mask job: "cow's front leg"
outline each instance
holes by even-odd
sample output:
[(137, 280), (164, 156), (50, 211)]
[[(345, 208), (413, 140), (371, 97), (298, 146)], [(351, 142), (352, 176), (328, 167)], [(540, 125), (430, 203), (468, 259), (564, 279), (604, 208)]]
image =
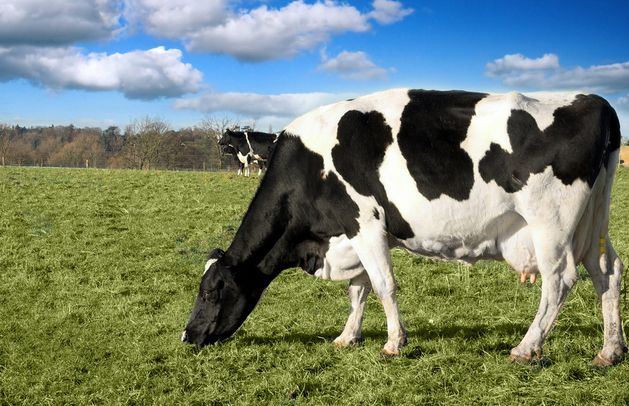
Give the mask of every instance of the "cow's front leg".
[(362, 323), (366, 301), (369, 293), (371, 290), (371, 285), (367, 273), (364, 272), (359, 275), (351, 279), (348, 291), (351, 302), (351, 311), (342, 333), (334, 340), (334, 344), (338, 347), (342, 348), (351, 345), (359, 343), (362, 339)]
[(392, 268), (386, 231), (382, 222), (372, 221), (361, 225), (360, 232), (353, 238), (351, 242), (363, 265), (369, 277), (372, 288), (382, 304), (387, 318), (387, 324), (388, 340), (382, 351), (385, 356), (398, 356), (407, 339), (407, 334), (400, 317), (396, 296), (396, 284)]

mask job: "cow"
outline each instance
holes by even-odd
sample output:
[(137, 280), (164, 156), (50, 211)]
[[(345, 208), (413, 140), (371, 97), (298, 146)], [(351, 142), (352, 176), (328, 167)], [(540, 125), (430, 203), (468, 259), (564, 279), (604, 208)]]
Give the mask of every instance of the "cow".
[[(247, 163), (247, 170), (251, 160), (249, 155), (244, 156), (240, 155), (234, 147), (230, 145), (225, 145), (222, 147), (222, 151), (224, 154), (233, 156), (236, 164), (238, 167), (237, 175), (244, 175), (245, 163)], [(248, 174), (245, 176), (249, 176)]]
[(610, 196), (620, 148), (620, 125), (614, 109), (600, 96), (576, 93), (489, 94), (472, 92), (395, 89), (321, 107), (294, 120), (279, 136), (272, 160), (227, 251), (216, 249), (210, 254), (182, 341), (202, 346), (227, 339), (241, 326), (273, 279), (285, 268), (300, 267), (317, 278), (348, 281), (352, 309), (343, 331), (333, 342), (341, 348), (361, 340), (361, 324), (367, 296), (372, 289), (385, 309), (388, 337), (382, 353), (391, 356), (398, 355), (408, 336), (399, 315), (390, 247), (400, 247), (419, 255), (473, 263), (481, 259), (505, 260), (517, 273), (542, 276), (539, 309), (521, 342), (510, 351), (510, 359), (520, 363), (542, 358), (542, 345), (578, 276), (577, 265), (582, 262), (601, 301), (604, 331), (603, 347), (592, 361), (599, 366), (619, 363), (627, 350), (623, 335), (620, 308), (620, 288), (623, 265), (613, 247), (608, 232)]
[(225, 148), (230, 147), (236, 151), (236, 155), (244, 168), (245, 176), (249, 176), (250, 172), (249, 166), (251, 162), (256, 161), (259, 167), (259, 176), (265, 168), (267, 162), (270, 158), (277, 139), (277, 134), (249, 131), (234, 131), (227, 129), (219, 141), (219, 145), (221, 145), (225, 152)]

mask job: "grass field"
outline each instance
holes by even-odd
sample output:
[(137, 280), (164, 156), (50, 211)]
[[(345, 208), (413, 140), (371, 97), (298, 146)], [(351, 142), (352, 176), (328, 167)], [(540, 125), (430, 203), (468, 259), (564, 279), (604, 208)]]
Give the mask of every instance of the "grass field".
[[(380, 305), (371, 295), (364, 325), (365, 342), (361, 346), (338, 350), (330, 342), (341, 331), (349, 309), (345, 283), (319, 281), (296, 269), (285, 271), (273, 284), (241, 330), (228, 342), (198, 350), (179, 341), (200, 281), (207, 252), (214, 247), (227, 248), (259, 181), (229, 174), (45, 169), (0, 168), (0, 404), (381, 404), (612, 405), (629, 403), (629, 360), (614, 368), (596, 368), (589, 363), (603, 344), (599, 303), (584, 270), (545, 346), (545, 361), (531, 365), (511, 364), (508, 360), (509, 349), (520, 341), (536, 311), (541, 287), (519, 284), (517, 276), (502, 263), (482, 262), (473, 267), (425, 260), (397, 250), (393, 251), (402, 314), (409, 330), (409, 341), (400, 358), (384, 359), (379, 352), (386, 339), (385, 319)], [(619, 169), (612, 204), (611, 237), (624, 263), (629, 265), (629, 169)], [(629, 321), (626, 287), (629, 277), (624, 276), (623, 313)]]

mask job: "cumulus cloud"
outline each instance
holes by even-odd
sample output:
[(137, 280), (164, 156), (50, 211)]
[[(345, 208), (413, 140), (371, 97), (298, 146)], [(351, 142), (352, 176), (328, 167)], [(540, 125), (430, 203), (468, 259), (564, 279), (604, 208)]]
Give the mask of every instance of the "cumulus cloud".
[(519, 54), (506, 56), (486, 65), (486, 75), (499, 79), (506, 85), (513, 87), (535, 88), (542, 89), (580, 89), (605, 93), (617, 93), (629, 91), (629, 62), (590, 66), (585, 68), (580, 66), (569, 69), (561, 67), (557, 55), (553, 54), (545, 54), (542, 58), (531, 59)]
[(337, 74), (344, 79), (357, 80), (385, 79), (387, 74), (387, 69), (378, 66), (370, 60), (367, 54), (362, 51), (353, 52), (347, 51), (343, 51), (333, 58), (329, 58), (324, 50), (321, 55), (322, 62), (318, 69), (323, 71), (330, 72)]
[(333, 0), (317, 1), (313, 3), (307, 3), (302, 0), (295, 0), (280, 8), (272, 8), (265, 4), (253, 9), (234, 10), (226, 0), (219, 0), (212, 2), (190, 2), (183, 0), (129, 0), (126, 14), (130, 20), (139, 22), (146, 31), (154, 35), (183, 41), (189, 51), (231, 55), (240, 60), (254, 62), (293, 57), (300, 52), (318, 47), (334, 35), (347, 32), (364, 32), (371, 29), (370, 21), (374, 20), (381, 24), (390, 24), (403, 18), (413, 11), (408, 8), (404, 8), (400, 2), (388, 0), (375, 0), (372, 4), (373, 8), (371, 12), (363, 13), (351, 5)]
[(190, 109), (206, 113), (219, 112), (229, 112), (254, 118), (269, 117), (279, 117), (290, 118), (298, 116), (319, 106), (347, 98), (347, 95), (343, 95), (327, 93), (293, 93), (270, 95), (256, 93), (222, 92), (209, 92), (197, 97), (177, 99), (173, 106), (178, 109)]
[(521, 54), (510, 54), (498, 59), (493, 62), (486, 65), (486, 70), (488, 75), (493, 77), (514, 74), (529, 71), (536, 71), (552, 69), (557, 69), (560, 67), (559, 62), (559, 58), (554, 54), (544, 54), (542, 57), (534, 59), (525, 57)]
[(259, 61), (291, 57), (304, 50), (311, 49), (328, 40), (331, 35), (344, 32), (363, 32), (369, 29), (367, 17), (351, 6), (330, 1), (307, 4), (301, 1), (295, 1), (279, 9), (270, 9), (265, 5), (250, 11), (232, 15), (219, 25), (207, 27), (189, 35), (186, 41), (188, 49), (192, 51), (228, 54), (241, 60), (252, 61)]
[(136, 51), (110, 54), (98, 53), (83, 54), (79, 49), (66, 47), (50, 47), (46, 48), (23, 46), (22, 47), (0, 48), (0, 81), (6, 81), (19, 78), (26, 79), (38, 85), (53, 89), (80, 89), (96, 91), (105, 91), (112, 90), (122, 92), (126, 97), (136, 99), (149, 99), (180, 96), (186, 93), (198, 91), (202, 78), (202, 73), (181, 61), (182, 53), (177, 49), (154, 48), (147, 51)]
[(227, 0), (196, 1), (182, 0), (126, 0), (125, 17), (134, 25), (141, 24), (146, 32), (155, 36), (178, 39), (185, 37), (205, 27), (221, 24), (227, 17), (229, 13)]
[(67, 45), (80, 41), (98, 40), (109, 39), (121, 28), (119, 22), (122, 7), (121, 0), (86, 0), (78, 1), (56, 0), (3, 0), (0, 4), (0, 46), (31, 45)]
[(401, 20), (415, 11), (411, 8), (404, 8), (401, 2), (389, 0), (373, 0), (373, 11), (369, 13), (369, 16), (381, 24), (391, 24)]

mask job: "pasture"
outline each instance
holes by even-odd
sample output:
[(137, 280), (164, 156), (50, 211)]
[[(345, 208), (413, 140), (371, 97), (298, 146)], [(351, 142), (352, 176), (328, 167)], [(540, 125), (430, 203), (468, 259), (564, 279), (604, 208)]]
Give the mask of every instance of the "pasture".
[[(347, 349), (335, 349), (330, 341), (341, 332), (349, 307), (345, 283), (316, 280), (298, 269), (287, 270), (273, 282), (258, 307), (230, 341), (199, 350), (178, 341), (197, 291), (208, 250), (229, 245), (258, 183), (256, 176), (249, 179), (225, 173), (49, 169), (0, 167), (0, 404), (456, 404), (587, 404), (608, 405), (629, 403), (629, 360), (612, 368), (593, 367), (590, 362), (602, 345), (600, 305), (585, 271), (580, 267), (580, 278), (545, 346), (545, 360), (528, 366), (508, 362), (509, 350), (522, 338), (537, 309), (541, 285), (520, 285), (517, 276), (503, 263), (482, 262), (472, 267), (417, 258), (399, 250), (393, 250), (401, 311), (409, 333), (409, 342), (398, 359), (383, 358), (379, 352), (386, 339), (385, 319), (380, 305), (371, 294), (364, 324), (364, 344)], [(612, 202), (611, 237), (624, 263), (629, 265), (629, 169), (619, 168)], [(625, 272), (623, 291), (623, 314), (629, 321), (629, 307), (626, 296), (629, 278)]]

